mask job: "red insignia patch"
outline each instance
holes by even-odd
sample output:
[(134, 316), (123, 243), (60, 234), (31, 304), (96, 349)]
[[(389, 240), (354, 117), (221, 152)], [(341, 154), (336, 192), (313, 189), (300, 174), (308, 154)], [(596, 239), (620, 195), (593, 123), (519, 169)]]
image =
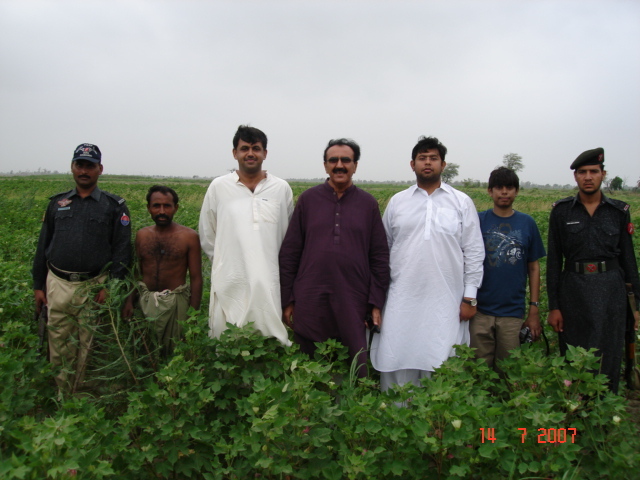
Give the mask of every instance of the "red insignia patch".
[(588, 264), (586, 267), (586, 268), (589, 273), (593, 273), (597, 271), (597, 266), (594, 264)]
[(121, 217), (120, 221), (123, 226), (128, 226), (130, 222), (130, 217), (123, 213)]
[(62, 199), (57, 202), (60, 207), (65, 207), (72, 203), (72, 200), (68, 199)]
[(629, 224), (628, 222), (627, 229), (628, 233), (631, 235), (633, 234), (635, 230), (634, 229), (634, 224), (630, 222)]

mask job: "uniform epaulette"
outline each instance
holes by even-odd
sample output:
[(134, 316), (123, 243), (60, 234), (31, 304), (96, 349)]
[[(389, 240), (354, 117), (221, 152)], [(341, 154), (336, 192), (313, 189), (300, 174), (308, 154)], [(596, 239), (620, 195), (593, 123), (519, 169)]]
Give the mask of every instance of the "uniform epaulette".
[(114, 200), (119, 204), (123, 204), (125, 203), (125, 199), (109, 192), (102, 190), (103, 193)]
[(607, 201), (612, 205), (618, 209), (624, 212), (628, 211), (630, 207), (630, 205), (620, 200), (614, 199), (607, 197)]
[(69, 191), (61, 192), (57, 193), (50, 196), (49, 199), (52, 200), (57, 197), (60, 196), (65, 195), (71, 192), (73, 190), (67, 190)]
[(561, 203), (567, 202), (572, 200), (576, 197), (571, 196), (558, 200), (552, 204), (552, 208)]

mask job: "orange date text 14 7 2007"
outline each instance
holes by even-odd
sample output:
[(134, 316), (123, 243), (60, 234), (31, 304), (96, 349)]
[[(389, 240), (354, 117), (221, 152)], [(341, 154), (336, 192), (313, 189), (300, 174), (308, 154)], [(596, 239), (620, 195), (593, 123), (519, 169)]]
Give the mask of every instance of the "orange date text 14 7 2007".
[[(572, 427), (570, 428), (538, 428), (537, 443), (575, 443), (575, 437), (577, 433), (577, 429)], [(493, 444), (496, 440), (495, 428), (480, 428), (481, 434), (481, 440), (483, 444), (486, 441), (491, 441)], [(521, 438), (521, 443), (525, 443), (527, 435), (527, 428), (518, 428)]]

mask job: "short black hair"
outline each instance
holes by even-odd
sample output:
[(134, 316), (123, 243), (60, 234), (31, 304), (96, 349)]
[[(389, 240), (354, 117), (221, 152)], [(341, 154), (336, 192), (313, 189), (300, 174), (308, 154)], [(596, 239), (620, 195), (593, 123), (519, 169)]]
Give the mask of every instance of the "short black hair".
[(266, 150), (267, 148), (267, 137), (265, 133), (258, 129), (247, 125), (240, 125), (237, 130), (233, 138), (233, 144), (234, 150), (238, 148), (239, 140), (241, 140), (250, 144), (261, 143), (263, 148)]
[(423, 153), (431, 149), (437, 149), (439, 153), (441, 159), (444, 163), (447, 149), (436, 137), (428, 137), (422, 136), (418, 139), (418, 143), (414, 147), (412, 151), (412, 160), (416, 160), (415, 159), (419, 153)]
[(489, 178), (488, 187), (490, 189), (497, 187), (506, 187), (508, 188), (515, 187), (516, 190), (519, 190), (519, 178), (516, 173), (516, 172), (506, 167), (502, 166), (492, 171)]
[(171, 194), (175, 205), (178, 205), (179, 199), (177, 194), (172, 188), (165, 186), (159, 185), (155, 185), (150, 187), (146, 195), (147, 205), (149, 205), (152, 194), (158, 192), (164, 194)]
[(354, 160), (353, 158), (354, 163), (358, 162), (361, 154), (360, 150), (360, 146), (353, 140), (348, 138), (341, 138), (337, 139), (333, 139), (329, 141), (324, 151), (323, 156), (323, 161), (326, 162), (326, 154), (329, 148), (338, 145), (347, 146), (351, 148), (354, 154)]

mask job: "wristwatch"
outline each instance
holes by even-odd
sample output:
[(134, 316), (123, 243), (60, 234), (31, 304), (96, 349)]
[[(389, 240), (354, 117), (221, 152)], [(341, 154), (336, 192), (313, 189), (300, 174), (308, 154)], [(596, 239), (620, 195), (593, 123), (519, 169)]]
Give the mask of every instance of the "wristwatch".
[(462, 302), (467, 304), (473, 307), (475, 307), (477, 304), (477, 299), (467, 299), (463, 298), (462, 301)]
[(529, 304), (531, 306), (539, 307), (540, 306), (540, 302), (535, 301), (537, 302), (530, 301)]

